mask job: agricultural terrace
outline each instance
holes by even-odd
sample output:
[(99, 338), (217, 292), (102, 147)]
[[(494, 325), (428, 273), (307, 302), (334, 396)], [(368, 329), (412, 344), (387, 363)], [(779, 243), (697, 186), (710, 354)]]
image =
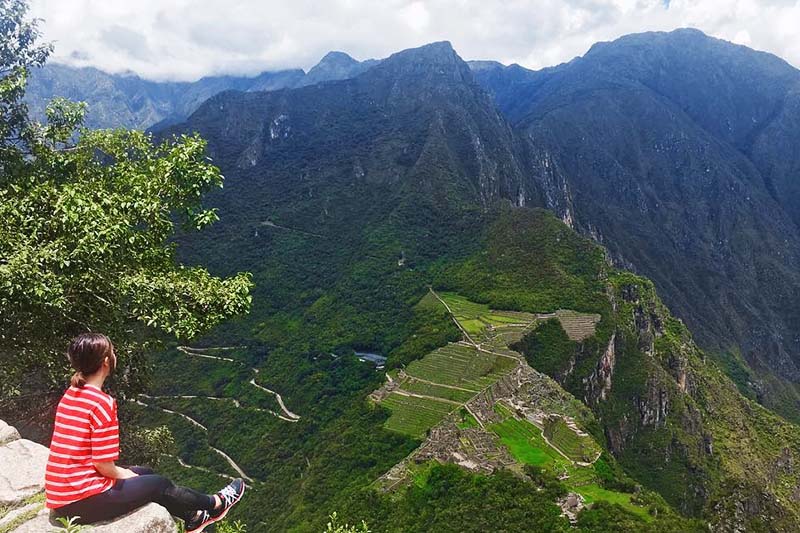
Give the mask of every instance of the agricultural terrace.
[(532, 314), (489, 310), (488, 306), (474, 303), (454, 293), (434, 294), (441, 304), (447, 308), (464, 334), (464, 341), (446, 345), (409, 364), (403, 371), (389, 373), (390, 381), (372, 397), (392, 411), (385, 424), (385, 428), (421, 439), (429, 429), (455, 410), (464, 408), (465, 404), (520, 364), (521, 356), (508, 348), (509, 340), (519, 338), (535, 324), (536, 316)]
[[(498, 403), (494, 410), (503, 417), (502, 421), (491, 425), (486, 428), (496, 434), (520, 464), (536, 466), (553, 473), (560, 478), (568, 489), (582, 495), (587, 503), (602, 500), (618, 504), (648, 521), (653, 520), (645, 508), (632, 502), (632, 494), (607, 489), (602, 487), (594, 464), (573, 461), (545, 435), (541, 428), (527, 420), (521, 420), (513, 416), (512, 412)], [(588, 435), (580, 435), (567, 425), (561, 417), (555, 416), (551, 418), (560, 438), (559, 444), (567, 448), (574, 447), (578, 443), (577, 449), (582, 451), (589, 448), (597, 451), (591, 459), (596, 460), (600, 451), (599, 445)], [(558, 419), (562, 424), (555, 423)]]
[(582, 432), (576, 428), (569, 427), (563, 417), (559, 416), (551, 416), (544, 420), (543, 434), (551, 444), (563, 453), (573, 461), (591, 463), (599, 456), (601, 449), (590, 436)]

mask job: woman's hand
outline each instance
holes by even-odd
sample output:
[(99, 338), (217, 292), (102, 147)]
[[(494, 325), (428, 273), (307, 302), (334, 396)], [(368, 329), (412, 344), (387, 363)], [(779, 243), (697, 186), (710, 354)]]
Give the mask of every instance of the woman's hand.
[(126, 479), (138, 476), (138, 474), (128, 469), (117, 467), (114, 461), (108, 461), (106, 462), (100, 462), (94, 463), (94, 467), (99, 473), (105, 477), (113, 479)]
[(130, 469), (118, 468), (118, 470), (122, 473), (123, 477), (116, 478), (119, 479), (126, 479), (139, 476), (138, 475), (138, 474), (131, 470)]

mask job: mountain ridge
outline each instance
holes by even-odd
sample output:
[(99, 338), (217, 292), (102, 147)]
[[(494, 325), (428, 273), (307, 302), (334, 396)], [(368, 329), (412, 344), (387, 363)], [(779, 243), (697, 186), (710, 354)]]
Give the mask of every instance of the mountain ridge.
[[(781, 59), (708, 37), (694, 29), (635, 35), (594, 47), (584, 56), (550, 70), (533, 72), (508, 67), (477, 71), (476, 76), (514, 125), (555, 155), (569, 180), (577, 228), (606, 244), (617, 262), (651, 277), (675, 312), (687, 320), (702, 345), (725, 358), (732, 371), (741, 374), (740, 385), (786, 416), (797, 419), (800, 400), (798, 393), (798, 321), (790, 305), (800, 286), (793, 266), (799, 248), (797, 216), (795, 151), (785, 136), (792, 131), (793, 101), (800, 73)], [(756, 371), (745, 377), (738, 351)], [(783, 282), (780, 286), (763, 278), (765, 273)]]
[[(227, 177), (225, 188), (207, 197), (221, 219), (201, 234), (178, 236), (178, 251), (186, 264), (200, 262), (216, 273), (251, 270), (255, 284), (252, 316), (228, 323), (199, 342), (206, 346), (237, 346), (225, 356), (259, 370), (259, 379), (303, 416), (291, 424), (267, 415), (184, 401), (178, 405), (210, 429), (202, 434), (173, 417), (141, 408), (141, 421), (170, 424), (184, 445), (179, 456), (206, 470), (215, 468), (213, 449), (225, 450), (263, 487), (282, 487), (268, 498), (241, 504), (262, 530), (319, 530), (326, 509), (338, 509), (381, 530), (429, 531), (432, 519), (441, 530), (571, 528), (555, 507), (561, 471), (531, 469), (485, 477), (436, 465), (421, 471), (407, 490), (390, 496), (366, 489), (421, 445), (419, 438), (385, 428), (391, 414), (365, 400), (385, 379), (354, 356), (354, 350), (383, 354), (390, 372), (425, 365), (427, 355), (458, 341), (461, 332), (443, 309), (424, 305), (426, 294), (450, 292), (475, 305), (505, 310), (488, 321), (570, 309), (583, 316), (601, 316), (592, 336), (573, 340), (558, 322), (537, 323), (514, 347), (536, 371), (547, 375), (557, 395), (570, 395), (593, 412), (580, 422), (607, 454), (591, 471), (592, 493), (580, 478), (567, 482), (605, 501), (577, 516), (579, 531), (608, 521), (627, 531), (702, 531), (707, 521), (724, 531), (762, 527), (791, 532), (798, 516), (797, 427), (752, 401), (757, 398), (778, 411), (782, 381), (767, 392), (758, 381), (792, 371), (789, 353), (767, 356), (746, 344), (747, 339), (779, 340), (780, 325), (789, 331), (792, 317), (781, 310), (791, 304), (798, 244), (786, 237), (794, 224), (767, 189), (753, 162), (734, 145), (752, 131), (738, 126), (729, 134), (715, 134), (713, 116), (704, 128), (695, 118), (708, 103), (685, 109), (678, 76), (646, 78), (653, 71), (633, 67), (656, 52), (624, 49), (612, 69), (600, 61), (610, 52), (604, 44), (586, 58), (538, 72), (483, 63), (472, 70), (446, 41), (397, 53), (351, 78), (269, 92), (225, 91), (208, 99), (182, 123), (159, 130), (157, 139), (195, 131), (208, 140), (209, 154)], [(169, 352), (153, 355), (159, 370), (154, 395), (210, 395), (249, 390), (252, 374), (212, 369)], [(695, 326), (707, 344), (733, 339), (744, 347), (740, 357), (702, 352), (691, 339)], [(608, 492), (618, 491), (639, 517), (613, 506)], [(498, 424), (523, 425), (522, 414), (504, 412)], [(177, 462), (169, 474), (201, 476)], [(654, 283), (618, 268), (626, 265), (653, 277)], [(461, 316), (459, 328), (475, 328), (478, 318)], [(686, 320), (689, 328), (667, 311), (658, 294)], [(535, 500), (522, 510), (513, 507), (524, 495)], [(791, 125), (792, 106), (775, 115)], [(682, 65), (670, 56), (658, 66)], [(658, 85), (674, 78), (676, 87)]]
[[(628, 146), (649, 145), (653, 137), (674, 139), (653, 161), (656, 175), (664, 175), (684, 153), (687, 173), (678, 172), (661, 188), (697, 198), (711, 191), (724, 201), (718, 212), (710, 201), (704, 213), (719, 217), (737, 204), (727, 184), (743, 188), (751, 177), (748, 166), (731, 148), (692, 123), (683, 112), (642, 90), (624, 90), (625, 104), (583, 109), (565, 120), (520, 134), (498, 111), (467, 65), (447, 42), (397, 53), (355, 78), (315, 86), (268, 93), (223, 92), (205, 103), (184, 123), (162, 134), (196, 131), (209, 140), (210, 154), (229, 178), (223, 193), (211, 197), (223, 221), (207, 232), (208, 241), (191, 240), (191, 250), (209, 250), (212, 242), (225, 243), (221, 257), (201, 256), (212, 268), (256, 270), (256, 279), (279, 280), (310, 296), (306, 302), (266, 301), (273, 289), (257, 284), (253, 303), (281, 314), (283, 305), (310, 309), (306, 319), (328, 332), (319, 351), (335, 352), (343, 342), (358, 349), (389, 351), (388, 367), (408, 365), (440, 345), (405, 349), (384, 336), (392, 329), (383, 311), (404, 309), (390, 321), (413, 324), (408, 305), (418, 302), (426, 283), (501, 309), (532, 312), (567, 309), (603, 315), (597, 335), (542, 364), (531, 354), (531, 366), (548, 374), (595, 412), (605, 444), (625, 471), (686, 515), (707, 517), (721, 523), (753, 524), (752, 514), (726, 519), (727, 503), (757, 509), (775, 528), (787, 530), (797, 511), (792, 503), (773, 505), (771, 497), (758, 494), (761, 484), (786, 496), (794, 488), (793, 474), (787, 474), (788, 493), (770, 472), (782, 449), (760, 449), (766, 438), (759, 427), (777, 427), (788, 444), (796, 439), (796, 427), (752, 404), (691, 343), (688, 331), (665, 312), (648, 282), (620, 274), (612, 290), (603, 283), (610, 277), (606, 266), (587, 263), (586, 255), (603, 259), (566, 226), (546, 216), (543, 224), (528, 208), (547, 207), (564, 222), (583, 229), (615, 251), (609, 234), (620, 222), (603, 212), (599, 200), (613, 193), (623, 216), (643, 216), (657, 210), (632, 171), (620, 172), (622, 182), (595, 180), (594, 189), (576, 178), (576, 169), (591, 178), (591, 162), (619, 162)], [(607, 117), (647, 117), (664, 131), (635, 122), (619, 140), (604, 130), (601, 139), (621, 148), (613, 155), (585, 143), (581, 152), (565, 148), (580, 146), (581, 121), (590, 121), (600, 108)], [(283, 248), (285, 236), (264, 235), (258, 219), (332, 238), (341, 246), (303, 238), (314, 259), (292, 260), (297, 251)], [(759, 448), (751, 463), (760, 465), (757, 483), (742, 475), (740, 441)], [(311, 263), (325, 257), (326, 289), (309, 280)], [(733, 160), (708, 173), (705, 157)], [(563, 154), (587, 155), (586, 169)], [(268, 276), (257, 273), (275, 262), (284, 265)], [(369, 323), (342, 317), (359, 317), (374, 305)], [(759, 426), (753, 434), (735, 428), (738, 423)], [(764, 190), (755, 200), (774, 208)], [(504, 231), (486, 233), (500, 219)], [(230, 260), (240, 250), (248, 250), (246, 259)], [(714, 422), (715, 413), (730, 412), (724, 421)], [(504, 209), (519, 210), (506, 219)], [(389, 294), (407, 294), (393, 301)]]
[(86, 118), (86, 125), (96, 128), (126, 127), (136, 129), (161, 129), (184, 120), (204, 101), (216, 94), (227, 90), (268, 91), (291, 87), (298, 87), (351, 77), (370, 68), (380, 62), (376, 60), (357, 61), (343, 52), (330, 52), (306, 73), (301, 69), (267, 71), (251, 76), (205, 76), (193, 82), (158, 82), (144, 79), (133, 73), (110, 74), (93, 67), (73, 67), (61, 64), (49, 64), (32, 72), (25, 97), (33, 115), (42, 120), (47, 103), (54, 97), (65, 97), (72, 100), (87, 102), (89, 107)]

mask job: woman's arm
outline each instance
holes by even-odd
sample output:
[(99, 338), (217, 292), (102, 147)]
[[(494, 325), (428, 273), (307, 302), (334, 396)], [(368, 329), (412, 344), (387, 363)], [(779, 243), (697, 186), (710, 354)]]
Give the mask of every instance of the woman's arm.
[(128, 469), (117, 467), (114, 461), (109, 461), (105, 462), (97, 462), (93, 463), (96, 470), (105, 477), (113, 479), (126, 479), (137, 476), (136, 473)]

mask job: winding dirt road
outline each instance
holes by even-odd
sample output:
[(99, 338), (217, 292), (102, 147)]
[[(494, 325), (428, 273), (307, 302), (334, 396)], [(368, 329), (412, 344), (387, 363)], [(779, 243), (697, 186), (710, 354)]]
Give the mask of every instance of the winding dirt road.
[[(181, 413), (155, 405), (145, 403), (140, 400), (132, 400), (137, 404), (145, 407), (158, 409), (164, 412), (181, 417), (197, 427), (208, 433), (208, 428), (193, 418)], [(209, 444), (208, 447), (225, 459), (234, 470), (244, 479), (252, 483), (253, 479), (249, 477), (237, 463), (227, 454), (223, 451)]]

